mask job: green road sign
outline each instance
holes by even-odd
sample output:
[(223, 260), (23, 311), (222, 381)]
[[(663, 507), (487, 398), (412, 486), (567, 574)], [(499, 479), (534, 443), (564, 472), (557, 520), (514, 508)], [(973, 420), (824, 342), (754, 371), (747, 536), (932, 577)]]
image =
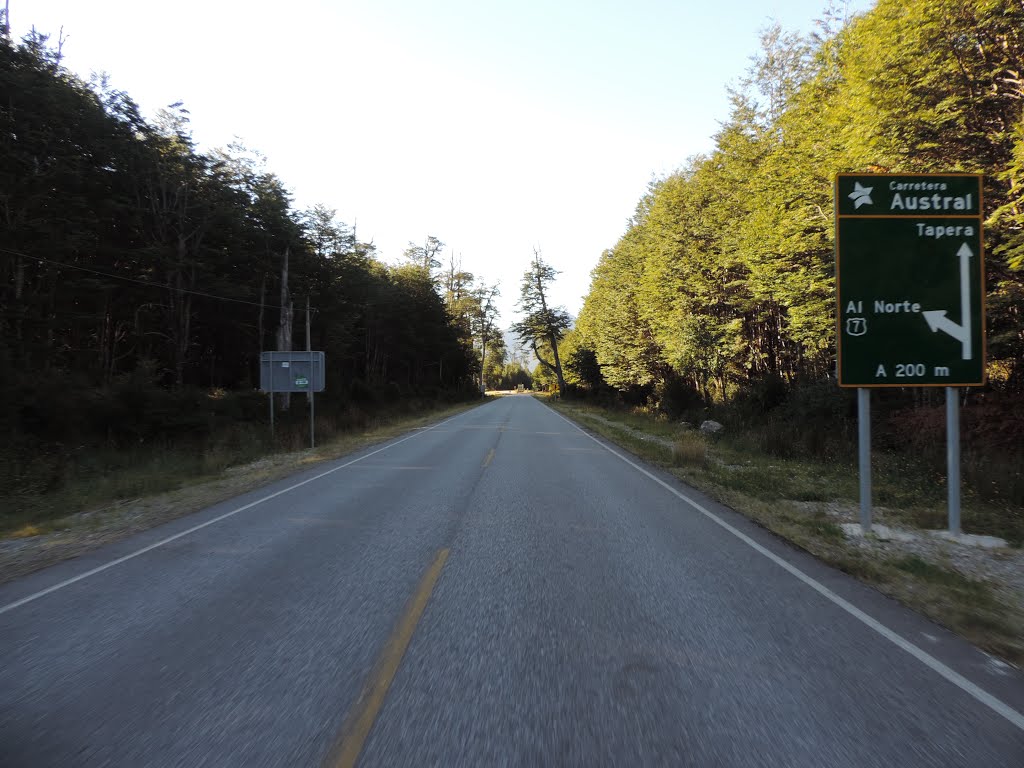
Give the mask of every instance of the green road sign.
[(970, 386), (984, 383), (984, 275), (982, 233), (981, 176), (964, 174), (930, 175), (838, 174), (835, 185), (838, 369), (839, 385), (850, 387), (912, 386)]

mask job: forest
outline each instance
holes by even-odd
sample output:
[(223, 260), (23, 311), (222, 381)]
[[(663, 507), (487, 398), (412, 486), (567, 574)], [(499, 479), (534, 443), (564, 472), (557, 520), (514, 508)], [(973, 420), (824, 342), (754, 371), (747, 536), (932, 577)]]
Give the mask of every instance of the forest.
[[(568, 382), (584, 393), (617, 392), (619, 398), (678, 418), (709, 407), (726, 420), (776, 427), (765, 447), (819, 455), (853, 445), (854, 398), (835, 384), (836, 342), (833, 182), (837, 172), (983, 173), (987, 308), (987, 384), (964, 395), (967, 449), (993, 459), (1000, 479), (986, 492), (1008, 494), (1023, 505), (1024, 348), (1024, 4), (1018, 0), (880, 0), (870, 11), (846, 20), (836, 11), (827, 12), (812, 35), (801, 35), (767, 27), (747, 76), (730, 91), (731, 111), (715, 137), (715, 149), (649, 186), (620, 240), (600, 257), (582, 312), (562, 343)], [(881, 408), (881, 444), (938, 456), (943, 448), (942, 391), (918, 388), (874, 393)]]
[[(98, 451), (131, 452), (175, 446), (202, 453), (214, 442), (261, 444), (266, 439), (267, 399), (257, 391), (261, 350), (307, 349), (307, 316), (310, 348), (326, 352), (328, 388), (317, 405), (319, 435), (359, 424), (396, 404), (448, 402), (478, 395), (484, 366), (492, 385), (521, 382), (518, 366), (508, 365), (493, 300), (497, 289), (463, 270), (435, 235), (411, 242), (400, 265), (388, 265), (325, 205), (297, 211), (285, 183), (268, 170), (260, 153), (239, 145), (203, 152), (192, 141), (187, 107), (175, 103), (147, 121), (132, 98), (101, 76), (85, 82), (62, 66), (62, 42), (34, 32), (19, 42), (0, 34), (0, 276), (0, 426), (6, 438), (0, 452), (0, 493), (14, 509), (21, 499), (52, 491), (76, 473), (111, 469), (110, 464), (86, 468)], [(306, 397), (292, 396), (292, 420), (302, 425)], [(279, 424), (288, 427), (287, 396), (281, 396)]]

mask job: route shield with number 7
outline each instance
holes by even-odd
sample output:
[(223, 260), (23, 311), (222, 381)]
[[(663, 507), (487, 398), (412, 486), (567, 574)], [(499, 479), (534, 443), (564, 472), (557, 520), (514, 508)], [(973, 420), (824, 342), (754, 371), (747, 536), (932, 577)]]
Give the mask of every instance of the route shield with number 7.
[(981, 176), (972, 174), (924, 175), (838, 174), (835, 186), (839, 385), (848, 387), (981, 385), (984, 381), (984, 266), (983, 262)]

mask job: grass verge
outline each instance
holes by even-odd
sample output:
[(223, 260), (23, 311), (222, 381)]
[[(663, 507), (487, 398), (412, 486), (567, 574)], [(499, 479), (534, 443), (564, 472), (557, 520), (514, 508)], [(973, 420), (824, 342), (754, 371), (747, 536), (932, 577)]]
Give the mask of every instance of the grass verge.
[[(1011, 585), (968, 576), (940, 557), (910, 554), (895, 549), (872, 549), (847, 539), (839, 523), (856, 515), (858, 493), (856, 469), (841, 462), (769, 457), (752, 447), (757, 441), (716, 439), (648, 414), (612, 410), (584, 404), (552, 400), (549, 404), (575, 421), (662, 468), (799, 547), (882, 591), (990, 652), (1018, 666), (1024, 666), (1024, 595)], [(895, 526), (943, 528), (945, 520), (943, 489), (910, 471), (900, 461), (883, 459), (874, 474), (878, 519)], [(964, 508), (965, 528), (981, 525), (998, 515), (986, 505), (975, 503)]]
[(88, 477), (64, 487), (58, 492), (28, 500), (17, 517), (8, 517), (0, 531), (0, 584), (12, 579), (199, 510), (309, 468), (437, 422), (479, 405), (480, 400), (407, 414), (378, 415), (364, 428), (339, 434), (314, 449), (285, 452), (266, 452), (215, 450), (215, 456), (192, 455), (182, 450), (145, 457), (129, 470), (98, 478)]

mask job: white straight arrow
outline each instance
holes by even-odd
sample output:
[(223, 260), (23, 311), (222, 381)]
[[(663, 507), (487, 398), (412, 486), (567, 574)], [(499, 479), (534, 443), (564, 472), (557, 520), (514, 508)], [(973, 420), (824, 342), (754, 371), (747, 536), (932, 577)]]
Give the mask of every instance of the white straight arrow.
[(923, 311), (922, 314), (933, 332), (941, 330), (961, 342), (962, 348), (962, 360), (972, 359), (970, 299), (970, 259), (974, 254), (965, 241), (956, 254), (960, 259), (960, 280), (961, 324), (955, 323), (947, 317), (947, 310), (939, 310)]
[(960, 260), (961, 326), (964, 335), (961, 339), (962, 347), (962, 360), (968, 360), (972, 358), (971, 335), (970, 278), (970, 259), (974, 254), (965, 241), (957, 252)]

